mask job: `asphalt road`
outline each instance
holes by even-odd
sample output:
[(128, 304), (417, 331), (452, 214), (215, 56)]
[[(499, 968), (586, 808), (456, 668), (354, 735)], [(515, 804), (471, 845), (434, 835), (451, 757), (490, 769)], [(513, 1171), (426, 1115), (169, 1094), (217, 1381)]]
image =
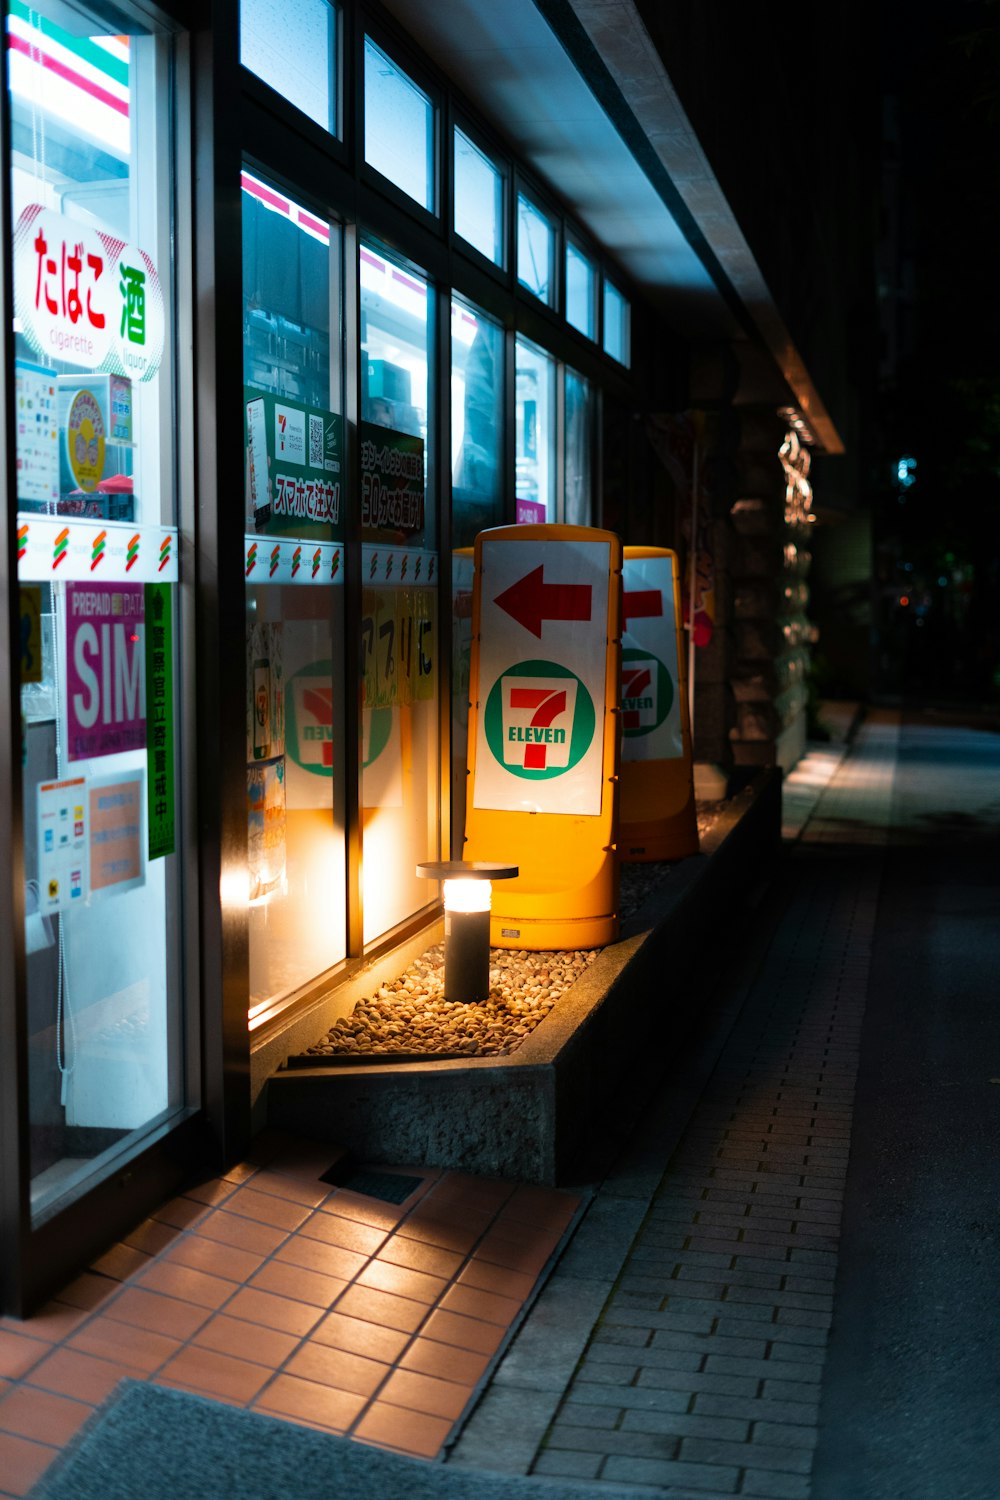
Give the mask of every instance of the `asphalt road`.
[(812, 1487), (813, 1500), (992, 1500), (1000, 1496), (1000, 844), (1000, 733), (909, 716), (901, 732), (890, 843), (886, 851), (862, 1043), (837, 1286)]

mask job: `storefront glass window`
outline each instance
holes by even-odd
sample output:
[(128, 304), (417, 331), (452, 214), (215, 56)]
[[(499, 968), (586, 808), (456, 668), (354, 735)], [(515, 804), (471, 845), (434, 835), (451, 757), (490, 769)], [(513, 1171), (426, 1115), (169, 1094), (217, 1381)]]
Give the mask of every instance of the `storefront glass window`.
[(372, 942), (428, 904), (430, 888), (414, 874), (417, 862), (437, 858), (440, 841), (439, 806), (437, 584), (436, 515), (433, 500), (429, 373), (432, 290), (424, 277), (390, 259), (379, 247), (363, 245), (360, 251), (362, 403), (361, 441), (363, 573), (362, 664), (363, 929), (365, 943)]
[(608, 280), (604, 281), (604, 331), (603, 344), (605, 352), (627, 368), (630, 361), (630, 307), (628, 302)]
[(503, 266), (503, 177), (494, 164), (461, 130), (454, 131), (454, 215), (456, 232), (496, 265)]
[(241, 0), (240, 13), (241, 63), (327, 131), (337, 134), (336, 60), (337, 56), (337, 12), (328, 0), (297, 0), (294, 5), (283, 4), (278, 0)]
[(452, 684), (452, 792), (453, 850), (460, 858), (464, 823), (471, 626), (472, 545), (479, 531), (502, 523), (501, 448), (503, 397), (503, 359), (504, 337), (502, 328), (465, 301), (452, 299)]
[(566, 244), (566, 316), (569, 323), (589, 338), (593, 338), (595, 334), (595, 300), (594, 296), (595, 274), (591, 262), (571, 244)]
[(555, 362), (541, 350), (521, 338), (516, 342), (516, 519), (518, 524), (556, 521)]
[(549, 306), (553, 301), (553, 270), (555, 237), (553, 227), (548, 218), (523, 195), (518, 195), (517, 273), (519, 282)]
[(174, 355), (176, 333), (172, 257), (171, 48), (166, 37), (130, 35), (123, 17), (98, 36), (64, 31), (53, 7), (12, 4), (8, 14), (8, 78), (11, 96), (17, 512), (24, 809), (31, 1200), (36, 1223), (112, 1169), (186, 1102), (182, 1056), (180, 883), (178, 559)]
[(471, 546), (478, 531), (501, 522), (501, 454), (503, 382), (503, 331), (501, 326), (461, 299), (452, 298), (452, 540), (455, 547)]
[(435, 188), (433, 166), (434, 136), (434, 108), (432, 99), (366, 36), (365, 41), (365, 109), (364, 146), (366, 162), (430, 212), (435, 210)]
[(564, 462), (564, 520), (568, 525), (592, 525), (591, 443), (593, 395), (591, 385), (582, 377), (568, 368), (565, 372), (565, 416), (564, 423), (565, 439)]
[(249, 173), (243, 173), (243, 329), (245, 430), (246, 742), (251, 1024), (274, 1004), (340, 961), (346, 954), (345, 810), (343, 537), (344, 533), (344, 428), (342, 415), (341, 236), (338, 228)]

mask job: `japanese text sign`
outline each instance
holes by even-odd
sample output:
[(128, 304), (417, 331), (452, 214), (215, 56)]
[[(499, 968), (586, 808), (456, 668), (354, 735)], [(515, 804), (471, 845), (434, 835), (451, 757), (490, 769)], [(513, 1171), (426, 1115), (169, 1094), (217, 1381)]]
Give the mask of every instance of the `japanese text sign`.
[(362, 494), (362, 530), (366, 538), (395, 538), (409, 536), (422, 531), (424, 524), (424, 444), (422, 438), (389, 429), (363, 421), (360, 425)]
[(21, 214), (14, 232), (15, 310), (29, 343), (44, 356), (88, 369), (124, 374), (142, 382), (154, 377), (163, 354), (166, 324), (163, 293), (155, 266), (145, 251), (66, 216), (31, 203)]
[(139, 773), (128, 776), (104, 779), (89, 784), (90, 838), (90, 878), (91, 898), (109, 894), (120, 894), (144, 883), (145, 865), (142, 842), (143, 775)]
[(170, 854), (175, 850), (173, 663), (172, 590), (168, 584), (146, 583), (145, 588), (145, 663), (149, 720), (147, 754), (148, 842), (150, 860)]
[(272, 395), (248, 386), (244, 388), (247, 526), (256, 533), (291, 534), (304, 539), (324, 541), (341, 540), (344, 534), (342, 496), (343, 420), (340, 415)]

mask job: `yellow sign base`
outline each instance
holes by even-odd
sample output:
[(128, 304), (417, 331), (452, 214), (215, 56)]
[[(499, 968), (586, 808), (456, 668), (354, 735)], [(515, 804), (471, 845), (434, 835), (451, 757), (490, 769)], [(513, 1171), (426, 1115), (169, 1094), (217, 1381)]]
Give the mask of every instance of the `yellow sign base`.
[[(630, 762), (622, 766), (620, 794), (621, 815), (618, 839), (619, 858), (625, 862), (647, 862), (683, 859), (700, 851), (689, 756), (675, 761)], [(657, 816), (648, 816), (649, 807), (657, 808)]]

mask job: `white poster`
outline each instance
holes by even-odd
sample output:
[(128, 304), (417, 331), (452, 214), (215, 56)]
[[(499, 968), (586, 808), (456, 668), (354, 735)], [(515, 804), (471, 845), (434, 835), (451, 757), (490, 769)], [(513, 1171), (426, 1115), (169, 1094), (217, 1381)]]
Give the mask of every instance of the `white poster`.
[(38, 788), (38, 813), (39, 909), (43, 915), (85, 905), (89, 892), (89, 842), (87, 785), (84, 777), (40, 784)]
[(677, 638), (673, 584), (673, 561), (671, 557), (626, 558), (623, 567), (622, 707), (622, 757), (628, 761), (668, 760), (683, 756)]
[(473, 690), (478, 703), (474, 807), (485, 809), (599, 816), (603, 789), (603, 739), (608, 628), (609, 542), (497, 539), (482, 542), (479, 679)]

